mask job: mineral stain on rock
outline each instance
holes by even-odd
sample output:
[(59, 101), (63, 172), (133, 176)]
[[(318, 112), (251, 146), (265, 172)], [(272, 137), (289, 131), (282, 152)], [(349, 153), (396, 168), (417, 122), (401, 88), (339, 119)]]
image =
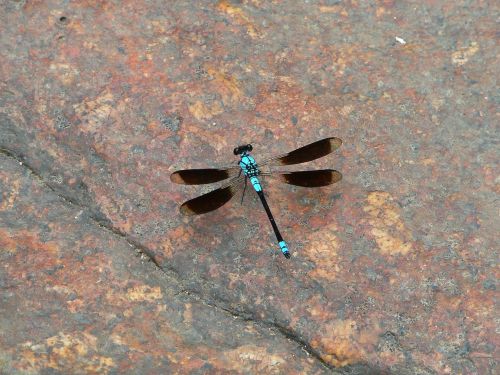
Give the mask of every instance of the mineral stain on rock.
[(405, 255), (412, 250), (411, 237), (411, 232), (405, 227), (404, 223), (401, 219), (398, 206), (393, 200), (390, 194), (386, 192), (372, 192), (368, 194), (367, 203), (364, 210), (368, 215), (367, 221), (372, 228), (371, 233), (377, 243), (378, 249), (381, 253), (388, 255)]

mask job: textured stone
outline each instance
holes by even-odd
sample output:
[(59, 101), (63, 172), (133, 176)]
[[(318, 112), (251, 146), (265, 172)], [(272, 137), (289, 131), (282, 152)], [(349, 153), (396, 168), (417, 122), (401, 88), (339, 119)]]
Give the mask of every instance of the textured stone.
[[(442, 0), (429, 2), (347, 1), (97, 2), (5, 2), (1, 5), (0, 144), (2, 151), (2, 263), (2, 310), (1, 367), (21, 370), (24, 363), (33, 366), (34, 372), (76, 366), (80, 371), (205, 372), (289, 372), (340, 371), (364, 373), (499, 373), (495, 282), (498, 278), (498, 91), (495, 77), (499, 76), (497, 23), (499, 8), (495, 2)], [(167, 176), (176, 169), (234, 165), (233, 146), (251, 142), (257, 162), (327, 136), (342, 137), (344, 145), (333, 155), (297, 169), (333, 167), (343, 173), (343, 181), (332, 188), (308, 189), (280, 185), (270, 177), (263, 182), (271, 208), (293, 255), (291, 261), (282, 258), (259, 201), (249, 193), (241, 207), (237, 199), (213, 213), (191, 219), (179, 216), (178, 204), (209, 189), (173, 185)], [(159, 266), (155, 278), (141, 266), (116, 268), (134, 261), (135, 249)], [(310, 363), (298, 354), (298, 345), (310, 354)], [(186, 291), (196, 300), (181, 301), (179, 291)], [(232, 330), (238, 340), (229, 350)], [(184, 344), (206, 349), (188, 351)], [(112, 283), (100, 273), (113, 273)], [(25, 187), (36, 182), (39, 192)], [(168, 329), (157, 337), (158, 326)], [(181, 356), (172, 351), (179, 343)], [(173, 330), (183, 321), (182, 332)], [(17, 205), (26, 205), (24, 216)], [(13, 170), (12, 161), (23, 163)]]
[(259, 372), (276, 373), (325, 373), (327, 368), (322, 362), (310, 357), (300, 344), (283, 336), (276, 327), (235, 317), (227, 311), (212, 305), (185, 290), (175, 274), (161, 270), (146, 259), (141, 262), (141, 252), (121, 236), (100, 226), (86, 208), (70, 204), (12, 158), (0, 155), (2, 202), (0, 209), (0, 277), (2, 288), (0, 314), (0, 368), (3, 373), (100, 373), (176, 373), (180, 372), (255, 373)]

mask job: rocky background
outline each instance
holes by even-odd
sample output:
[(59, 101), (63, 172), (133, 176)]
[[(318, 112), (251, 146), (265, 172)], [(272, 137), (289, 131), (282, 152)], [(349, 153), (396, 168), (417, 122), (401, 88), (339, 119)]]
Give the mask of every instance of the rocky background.
[[(4, 0), (0, 9), (0, 374), (162, 374), (171, 373), (388, 374), (498, 374), (500, 320), (496, 288), (498, 283), (499, 103), (499, 2), (470, 0), (174, 1), (38, 1)], [(169, 174), (178, 169), (234, 165), (233, 146), (252, 142), (257, 161), (329, 136), (341, 137), (345, 143), (332, 155), (296, 169), (333, 168), (342, 172), (344, 180), (330, 188), (310, 189), (294, 187), (266, 178), (263, 183), (269, 202), (293, 256), (289, 261), (280, 254), (271, 227), (256, 195), (248, 190), (242, 206), (238, 198), (213, 213), (196, 217), (181, 217), (178, 205), (208, 189), (171, 184)]]

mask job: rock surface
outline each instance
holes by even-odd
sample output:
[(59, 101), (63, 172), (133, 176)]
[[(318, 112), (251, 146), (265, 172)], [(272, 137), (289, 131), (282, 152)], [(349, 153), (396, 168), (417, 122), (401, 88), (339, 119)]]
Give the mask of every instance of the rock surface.
[[(376, 1), (273, 1), (152, 1), (109, 2), (7, 1), (0, 4), (0, 187), (0, 373), (204, 373), (495, 374), (499, 372), (497, 281), (499, 277), (497, 241), (499, 177), (498, 138), (499, 70), (497, 20), (500, 13), (496, 2), (449, 0), (416, 2)], [(296, 169), (335, 168), (343, 173), (343, 180), (333, 187), (316, 189), (292, 187), (266, 178), (263, 183), (271, 208), (293, 255), (290, 261), (281, 256), (263, 209), (254, 194), (247, 193), (242, 206), (237, 199), (207, 216), (181, 217), (177, 205), (210, 188), (173, 185), (167, 176), (177, 169), (234, 165), (233, 147), (251, 142), (257, 162), (327, 136), (342, 137), (344, 145), (333, 155)]]

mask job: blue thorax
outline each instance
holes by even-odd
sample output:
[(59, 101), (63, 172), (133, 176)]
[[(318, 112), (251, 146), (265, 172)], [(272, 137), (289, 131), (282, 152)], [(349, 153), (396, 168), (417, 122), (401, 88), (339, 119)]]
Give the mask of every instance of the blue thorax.
[(261, 188), (260, 182), (257, 177), (260, 173), (258, 166), (254, 158), (245, 151), (241, 156), (239, 164), (245, 176), (249, 178), (255, 190), (258, 192), (262, 191), (262, 186)]

